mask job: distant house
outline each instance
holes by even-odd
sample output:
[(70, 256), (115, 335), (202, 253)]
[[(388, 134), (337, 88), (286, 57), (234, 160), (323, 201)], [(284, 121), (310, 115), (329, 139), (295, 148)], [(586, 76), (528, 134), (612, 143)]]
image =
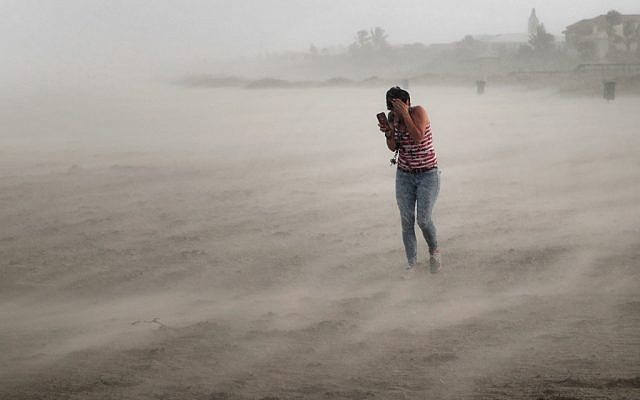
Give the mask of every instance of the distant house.
[[(517, 51), (523, 46), (529, 46), (529, 41), (532, 35), (536, 33), (541, 24), (536, 14), (535, 9), (532, 9), (526, 25), (527, 29), (527, 33), (509, 33), (489, 35), (473, 35), (473, 39), (477, 40), (483, 47), (487, 55), (499, 55), (505, 52), (513, 52)], [(554, 43), (556, 46), (560, 46), (564, 39), (563, 37), (554, 35)]]
[(527, 45), (529, 40), (529, 35), (525, 33), (509, 33), (505, 34), (499, 34), (489, 35), (485, 34), (479, 35), (473, 35), (473, 39), (477, 41), (484, 50), (484, 54), (488, 56), (491, 55), (499, 55), (505, 52), (515, 52), (523, 45)]
[[(530, 46), (529, 43), (530, 35), (526, 33), (509, 33), (507, 34), (485, 35), (475, 35), (472, 37), (480, 43), (481, 43), (488, 55), (499, 55), (505, 52), (515, 52), (522, 46)], [(561, 46), (563, 43), (563, 37), (554, 35), (554, 46)]]
[(597, 60), (604, 60), (613, 46), (620, 51), (638, 52), (638, 48), (640, 37), (640, 15), (621, 15), (612, 23), (610, 19), (605, 15), (600, 15), (594, 18), (582, 20), (566, 27), (565, 31), (563, 31), (568, 48), (575, 54), (581, 55), (585, 58)]
[[(434, 50), (449, 51), (464, 49), (468, 50), (474, 54), (474, 57), (500, 57), (505, 54), (518, 52), (523, 47), (531, 47), (530, 42), (531, 36), (535, 34), (540, 26), (542, 25), (536, 14), (533, 8), (523, 28), (526, 28), (526, 32), (491, 34), (480, 34), (466, 35), (461, 41), (450, 43), (431, 44), (429, 48)], [(561, 47), (564, 43), (564, 36), (554, 35), (554, 46)]]

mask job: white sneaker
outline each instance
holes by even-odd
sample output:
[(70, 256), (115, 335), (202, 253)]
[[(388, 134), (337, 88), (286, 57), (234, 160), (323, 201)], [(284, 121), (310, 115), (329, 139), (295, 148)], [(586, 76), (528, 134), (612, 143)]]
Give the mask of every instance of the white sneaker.
[(411, 279), (415, 276), (416, 272), (416, 268), (414, 266), (408, 265), (404, 268), (404, 270), (402, 275), (402, 279), (408, 280), (406, 279)]
[(441, 267), (441, 255), (439, 251), (437, 251), (430, 255), (429, 263), (430, 265), (430, 272), (434, 274), (440, 271)]

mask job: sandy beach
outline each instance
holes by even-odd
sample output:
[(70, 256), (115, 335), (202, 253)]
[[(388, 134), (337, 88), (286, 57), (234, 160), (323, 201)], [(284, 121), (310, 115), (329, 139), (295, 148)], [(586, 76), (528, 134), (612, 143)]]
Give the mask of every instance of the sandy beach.
[(620, 97), (610, 103), (596, 97), (559, 96), (549, 91), (489, 87), (484, 96), (476, 96), (472, 87), (410, 87), (414, 104), (423, 104), (430, 114), (443, 182), (434, 215), (443, 252), (443, 270), (433, 276), (424, 267), (426, 244), (419, 240), (422, 271), (410, 280), (401, 279), (404, 257), (390, 156), (374, 116), (384, 109), (384, 88), (246, 89), (198, 89), (160, 83), (119, 86), (98, 85), (1, 95), (0, 196), (0, 399), (537, 399), (640, 399), (640, 97)]

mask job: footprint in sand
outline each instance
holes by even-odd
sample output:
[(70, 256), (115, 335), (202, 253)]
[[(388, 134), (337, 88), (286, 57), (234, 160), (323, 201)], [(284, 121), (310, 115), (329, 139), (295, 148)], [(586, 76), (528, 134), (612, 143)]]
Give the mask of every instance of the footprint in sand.
[(168, 237), (168, 241), (169, 240), (176, 243), (192, 242), (201, 240), (201, 237), (196, 235), (173, 235)]
[(453, 353), (434, 353), (429, 355), (424, 358), (424, 361), (431, 364), (440, 364), (457, 360), (459, 358)]
[(206, 252), (202, 250), (198, 249), (193, 249), (189, 250), (184, 250), (180, 252), (180, 255), (184, 258), (198, 256), (206, 255)]
[(279, 238), (283, 238), (291, 236), (292, 233), (289, 231), (276, 231), (278, 232), (274, 232), (272, 235)]

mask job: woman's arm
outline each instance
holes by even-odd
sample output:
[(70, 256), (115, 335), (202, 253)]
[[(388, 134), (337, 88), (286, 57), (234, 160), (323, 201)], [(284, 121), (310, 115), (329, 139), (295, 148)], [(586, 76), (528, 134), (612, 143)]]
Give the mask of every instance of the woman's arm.
[(393, 99), (394, 109), (398, 115), (400, 115), (404, 122), (408, 132), (415, 143), (419, 143), (424, 137), (425, 132), (429, 122), (429, 118), (425, 109), (421, 106), (414, 106), (410, 112), (409, 106), (405, 103), (398, 99)]
[(395, 151), (397, 147), (395, 136), (392, 131), (390, 134), (385, 133), (387, 147), (390, 149), (388, 150)]

